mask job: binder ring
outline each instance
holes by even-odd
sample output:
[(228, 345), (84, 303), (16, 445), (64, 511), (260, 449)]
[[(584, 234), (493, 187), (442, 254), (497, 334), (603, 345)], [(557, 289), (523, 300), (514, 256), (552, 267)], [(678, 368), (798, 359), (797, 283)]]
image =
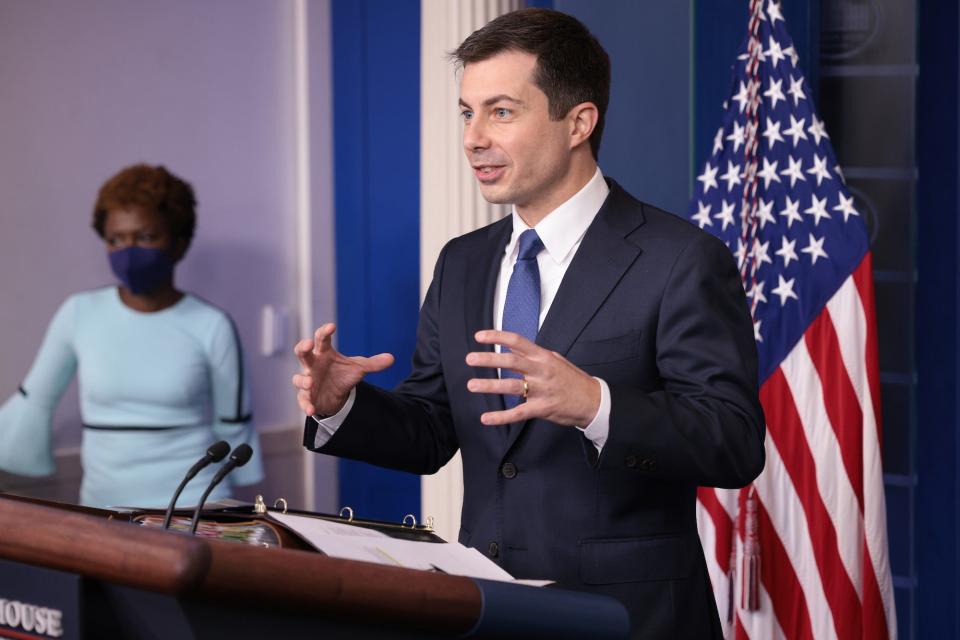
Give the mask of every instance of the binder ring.
[(426, 519), (426, 525), (427, 529), (432, 530), (436, 529), (435, 528), (435, 520), (433, 516), (428, 516)]
[(415, 516), (412, 514), (408, 514), (403, 518), (402, 525), (405, 527), (412, 528), (410, 529), (416, 528), (417, 522)]
[(340, 518), (346, 518), (348, 522), (353, 521), (354, 515), (352, 508), (347, 505), (340, 510), (339, 515)]
[(273, 505), (275, 509), (282, 508), (282, 513), (287, 513), (288, 505), (285, 499), (281, 497), (275, 500)]

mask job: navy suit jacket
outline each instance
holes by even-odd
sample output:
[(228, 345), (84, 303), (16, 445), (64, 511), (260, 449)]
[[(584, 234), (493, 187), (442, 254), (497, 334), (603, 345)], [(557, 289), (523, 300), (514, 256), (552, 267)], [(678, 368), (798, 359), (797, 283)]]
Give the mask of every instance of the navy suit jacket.
[[(434, 473), (460, 449), (464, 468), (464, 499), (459, 540), (488, 554), (516, 577), (554, 579), (560, 586), (615, 596), (629, 608), (634, 637), (719, 638), (719, 621), (695, 524), (696, 486), (743, 487), (764, 468), (764, 419), (758, 398), (757, 363), (752, 324), (734, 259), (722, 242), (683, 220), (634, 199), (612, 180), (610, 194), (583, 238), (539, 332), (536, 343), (561, 354), (588, 373), (608, 382), (612, 402), (609, 437), (600, 455), (579, 430), (538, 419), (506, 428), (482, 426), (480, 413), (503, 408), (501, 396), (467, 392), (470, 377), (496, 377), (496, 370), (467, 367), (466, 353), (490, 348), (474, 341), (475, 331), (492, 328), (494, 292), (504, 250), (513, 229), (509, 217), (449, 242), (441, 253), (421, 311), (412, 374), (392, 392), (361, 382), (352, 412), (320, 452), (421, 474)], [(312, 449), (317, 425), (308, 418), (304, 444)]]

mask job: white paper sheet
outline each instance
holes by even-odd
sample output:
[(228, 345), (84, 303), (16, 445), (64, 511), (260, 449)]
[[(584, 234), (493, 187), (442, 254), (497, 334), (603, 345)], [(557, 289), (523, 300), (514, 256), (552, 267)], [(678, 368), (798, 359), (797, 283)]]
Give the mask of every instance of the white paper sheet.
[(506, 581), (542, 586), (550, 581), (516, 580), (498, 565), (476, 550), (457, 543), (425, 542), (397, 539), (372, 529), (315, 518), (270, 512), (269, 516), (293, 530), (319, 550), (333, 557), (422, 570), (430, 570), (489, 580)]

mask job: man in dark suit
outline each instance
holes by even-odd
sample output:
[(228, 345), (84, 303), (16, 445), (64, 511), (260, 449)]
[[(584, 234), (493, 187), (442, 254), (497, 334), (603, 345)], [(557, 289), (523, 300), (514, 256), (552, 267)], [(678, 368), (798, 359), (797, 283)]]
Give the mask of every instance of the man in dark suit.
[(460, 449), (464, 468), (464, 500), (460, 541), (483, 551), (517, 577), (551, 578), (563, 586), (615, 596), (627, 605), (636, 637), (707, 638), (721, 633), (696, 527), (696, 486), (741, 487), (753, 480), (764, 466), (764, 421), (757, 395), (757, 369), (753, 329), (738, 271), (726, 246), (689, 223), (640, 202), (600, 174), (596, 159), (609, 92), (609, 59), (595, 38), (574, 18), (552, 11), (529, 9), (501, 16), (467, 38), (453, 55), (463, 69), (460, 102), (465, 153), (488, 201), (513, 204), (512, 216), (449, 242), (440, 254), (421, 312), (412, 374), (392, 393), (362, 382), (364, 374), (392, 365), (393, 356), (346, 357), (332, 347), (333, 324), (325, 325), (295, 348), (303, 370), (292, 379), (307, 420), (304, 443), (310, 449), (422, 474), (435, 472)]

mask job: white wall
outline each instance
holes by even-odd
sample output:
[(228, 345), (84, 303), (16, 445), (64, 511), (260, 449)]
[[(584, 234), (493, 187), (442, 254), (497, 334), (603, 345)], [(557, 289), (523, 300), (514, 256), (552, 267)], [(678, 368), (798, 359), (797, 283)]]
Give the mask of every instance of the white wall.
[[(0, 396), (14, 392), (33, 358), (51, 314), (68, 293), (112, 282), (103, 246), (88, 224), (98, 185), (120, 168), (135, 162), (161, 163), (193, 184), (199, 201), (197, 236), (178, 272), (178, 284), (226, 309), (236, 321), (245, 346), (258, 429), (302, 423), (288, 382), (297, 365), (291, 355), (265, 357), (259, 354), (259, 309), (267, 303), (290, 310), (290, 345), (296, 338), (298, 263), (296, 247), (296, 83), (294, 59), (295, 11), (292, 1), (232, 0), (168, 0), (163, 3), (127, 0), (0, 0)], [(309, 314), (333, 315), (332, 259), (314, 263), (305, 279), (316, 288)], [(55, 441), (60, 447), (78, 443), (80, 432), (75, 389), (70, 391), (57, 415)], [(330, 155), (326, 140), (311, 137), (313, 182), (329, 185)], [(330, 201), (320, 197), (312, 211), (312, 233), (328, 239), (333, 225)], [(311, 44), (313, 78), (329, 82), (329, 42)], [(311, 33), (324, 33), (329, 17), (327, 1), (313, 4)], [(323, 103), (310, 107), (321, 131), (331, 115)], [(335, 486), (329, 495), (317, 494), (318, 506), (331, 509), (335, 502)], [(332, 477), (332, 462), (321, 459), (319, 473)], [(331, 256), (332, 243), (318, 249)], [(329, 93), (313, 86), (311, 96)]]

